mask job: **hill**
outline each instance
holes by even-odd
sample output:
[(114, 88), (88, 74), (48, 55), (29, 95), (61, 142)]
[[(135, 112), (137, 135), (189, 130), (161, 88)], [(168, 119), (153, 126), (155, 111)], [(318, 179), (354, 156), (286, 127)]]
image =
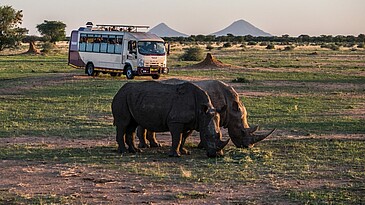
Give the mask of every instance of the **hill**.
[(187, 37), (189, 36), (185, 34), (177, 31), (169, 27), (164, 23), (161, 23), (159, 24), (148, 31), (150, 33), (156, 34), (157, 35), (161, 37)]
[(220, 36), (224, 36), (228, 34), (231, 34), (235, 36), (243, 36), (247, 35), (258, 36), (272, 36), (272, 35), (266, 32), (265, 32), (246, 21), (244, 20), (238, 20), (226, 28), (222, 30), (221, 30), (211, 34), (213, 35)]

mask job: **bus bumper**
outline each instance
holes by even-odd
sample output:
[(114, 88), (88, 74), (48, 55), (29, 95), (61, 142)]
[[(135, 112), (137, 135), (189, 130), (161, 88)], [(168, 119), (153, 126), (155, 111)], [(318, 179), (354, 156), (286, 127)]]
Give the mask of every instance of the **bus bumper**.
[(164, 74), (168, 74), (169, 72), (169, 68), (165, 67), (138, 67), (137, 70), (138, 75), (147, 75)]

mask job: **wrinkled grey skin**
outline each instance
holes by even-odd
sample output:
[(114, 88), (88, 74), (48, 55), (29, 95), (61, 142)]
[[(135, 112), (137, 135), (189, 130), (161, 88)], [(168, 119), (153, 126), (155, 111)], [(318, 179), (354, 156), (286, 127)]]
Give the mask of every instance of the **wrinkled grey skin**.
[[(175, 85), (161, 83), (154, 81), (145, 81), (147, 82), (130, 83), (126, 83), (118, 92), (114, 97), (112, 103), (112, 111), (117, 132), (116, 139), (118, 146), (118, 151), (121, 153), (129, 152), (134, 153), (140, 150), (134, 145), (135, 131), (137, 126), (139, 125), (153, 132), (161, 132), (170, 131), (172, 138), (172, 144), (169, 156), (179, 157), (181, 152), (188, 152), (183, 148), (186, 136), (191, 130), (196, 130), (200, 132), (200, 137), (206, 141), (205, 147), (207, 150), (208, 157), (215, 157), (221, 155), (223, 147), (229, 142), (221, 142), (221, 133), (219, 127), (219, 115), (212, 105), (209, 97), (207, 93), (194, 84), (187, 82)], [(125, 142), (128, 146), (128, 150), (126, 149)]]
[[(207, 92), (211, 100), (214, 107), (221, 107), (226, 106), (225, 111), (220, 113), (220, 122), (219, 126), (224, 128), (228, 128), (228, 131), (230, 138), (236, 147), (241, 148), (248, 148), (254, 146), (254, 144), (264, 139), (273, 133), (275, 129), (264, 135), (258, 135), (254, 133), (258, 128), (257, 126), (251, 128), (247, 121), (247, 112), (245, 106), (241, 102), (237, 93), (232, 87), (220, 81), (214, 80), (206, 80), (202, 81), (191, 82)], [(137, 134), (140, 141), (139, 148), (148, 147), (147, 138), (151, 147), (155, 147), (160, 146), (156, 139), (154, 132), (146, 131), (141, 127), (137, 127)], [(170, 79), (172, 80), (160, 81), (168, 84), (177, 84), (185, 82), (187, 81), (176, 79)], [(201, 139), (200, 147), (204, 147), (205, 142)]]

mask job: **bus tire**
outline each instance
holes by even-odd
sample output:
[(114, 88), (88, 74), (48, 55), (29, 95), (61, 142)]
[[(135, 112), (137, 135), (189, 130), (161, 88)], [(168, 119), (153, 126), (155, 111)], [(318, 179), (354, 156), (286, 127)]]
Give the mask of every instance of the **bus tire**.
[(127, 68), (126, 66), (126, 70), (125, 74), (127, 79), (134, 79), (134, 77), (132, 69), (129, 65)]
[(160, 77), (160, 75), (156, 74), (151, 76), (153, 77), (151, 78), (155, 79), (159, 79)]
[(95, 76), (99, 74), (94, 70), (94, 65), (92, 63), (88, 63), (85, 68), (85, 73), (89, 76)]

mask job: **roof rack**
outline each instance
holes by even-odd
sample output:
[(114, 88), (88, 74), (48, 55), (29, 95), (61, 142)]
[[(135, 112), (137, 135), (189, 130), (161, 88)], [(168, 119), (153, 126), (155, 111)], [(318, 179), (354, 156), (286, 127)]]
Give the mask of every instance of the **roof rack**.
[(138, 29), (148, 29), (149, 27), (150, 26), (134, 25), (123, 25), (105, 24), (97, 24), (96, 26), (96, 30), (100, 30), (117, 31), (123, 31), (134, 32), (138, 32)]

